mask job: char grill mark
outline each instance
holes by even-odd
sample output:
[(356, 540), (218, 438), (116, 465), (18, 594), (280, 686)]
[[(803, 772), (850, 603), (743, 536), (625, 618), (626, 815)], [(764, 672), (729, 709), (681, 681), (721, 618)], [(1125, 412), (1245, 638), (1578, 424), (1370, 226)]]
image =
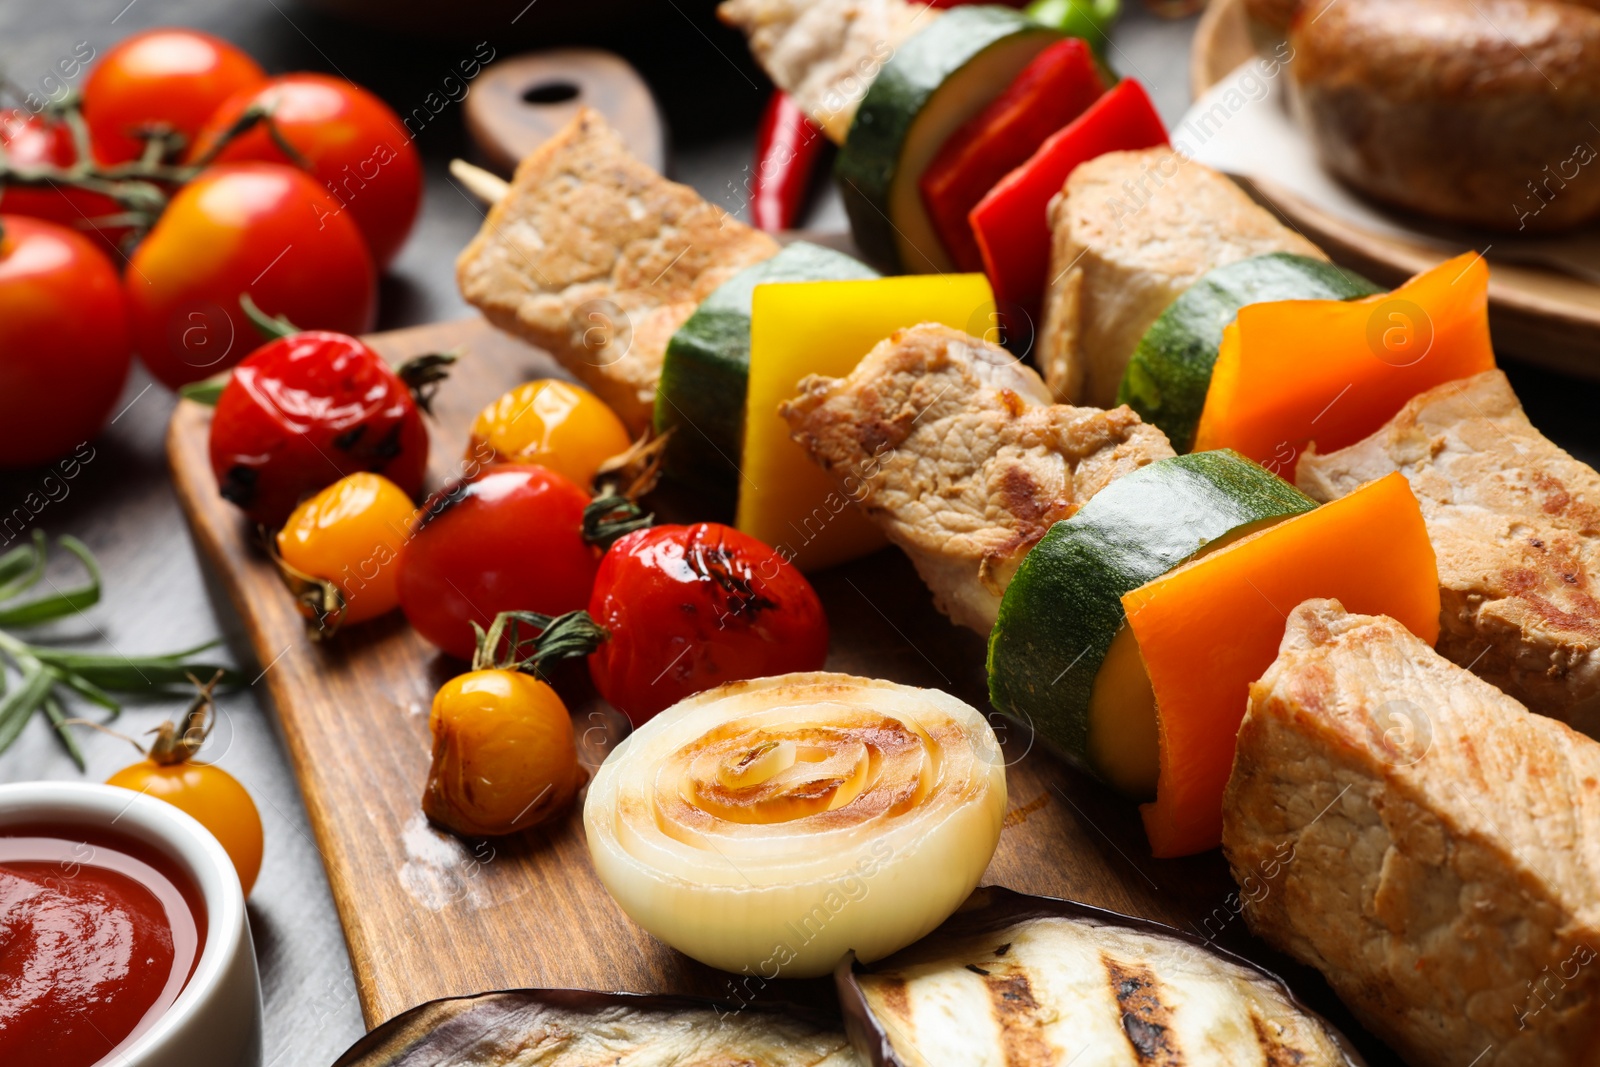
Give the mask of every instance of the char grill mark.
[(1006, 1067), (1050, 1067), (1059, 1062), (1058, 1050), (1045, 1039), (1042, 1033), (1045, 1020), (1026, 973), (1018, 968), (997, 972), (983, 972), (983, 982), (989, 994), (991, 1010), (1000, 1034)]
[(1172, 1008), (1162, 1001), (1160, 985), (1154, 973), (1148, 966), (1120, 961), (1101, 955), (1113, 994), (1121, 1011), (1122, 1027), (1140, 1064), (1152, 1067), (1182, 1067), (1185, 1061), (1172, 1028)]

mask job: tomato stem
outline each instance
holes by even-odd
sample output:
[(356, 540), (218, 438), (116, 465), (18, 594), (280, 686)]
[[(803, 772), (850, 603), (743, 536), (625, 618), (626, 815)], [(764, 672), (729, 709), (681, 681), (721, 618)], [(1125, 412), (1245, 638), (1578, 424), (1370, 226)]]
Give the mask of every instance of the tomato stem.
[(260, 103), (254, 103), (245, 109), (230, 127), (221, 134), (205, 153), (193, 161), (192, 166), (201, 168), (214, 162), (230, 143), (259, 125), (263, 126), (276, 147), (296, 166), (302, 169), (309, 169), (309, 161), (288, 141), (273, 119), (273, 106)]
[(231, 379), (231, 369), (198, 381), (185, 384), (178, 391), (181, 398), (212, 407), (216, 406), (226, 385)]
[(395, 371), (410, 390), (418, 408), (432, 416), (431, 404), (439, 384), (449, 376), (450, 368), (460, 356), (456, 351), (440, 353), (429, 353), (406, 360)]
[[(553, 617), (535, 612), (515, 611), (498, 613), (487, 632), (474, 621), (473, 627), (477, 637), (477, 646), (472, 663), (472, 670), (496, 669), (521, 671), (546, 680), (544, 667), (562, 660), (586, 656), (596, 650), (611, 634), (585, 611), (580, 610)], [(536, 632), (524, 640), (519, 633), (519, 625), (527, 625)], [(532, 646), (529, 654), (523, 655), (524, 646)], [(499, 651), (503, 642), (506, 648), (503, 654)]]
[(582, 521), (582, 535), (584, 540), (604, 551), (620, 538), (636, 530), (647, 528), (654, 523), (654, 515), (643, 511), (635, 502), (617, 493), (609, 484), (586, 506)]
[(257, 306), (247, 291), (240, 295), (239, 303), (246, 316), (267, 341), (278, 340), (302, 332), (283, 315), (269, 316)]
[(260, 531), (263, 543), (281, 581), (295, 599), (306, 619), (305, 629), (310, 640), (319, 641), (333, 637), (338, 631), (345, 614), (346, 603), (342, 592), (336, 583), (299, 570), (287, 562), (277, 550), (276, 539), (270, 530), (262, 527)]
[(188, 678), (198, 690), (189, 705), (177, 721), (163, 722), (156, 730), (157, 736), (146, 754), (151, 761), (159, 765), (171, 765), (186, 762), (195, 756), (208, 738), (214, 723), (214, 690), (224, 673), (219, 669), (208, 682), (202, 683), (191, 673)]

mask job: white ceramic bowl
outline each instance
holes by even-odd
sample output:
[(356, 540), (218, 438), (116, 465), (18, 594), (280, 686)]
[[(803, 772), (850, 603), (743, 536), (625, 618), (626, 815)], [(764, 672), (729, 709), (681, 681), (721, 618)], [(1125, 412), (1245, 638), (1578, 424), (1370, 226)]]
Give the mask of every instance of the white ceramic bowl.
[(163, 801), (121, 788), (77, 782), (29, 782), (0, 786), (0, 832), (11, 826), (42, 823), (66, 829), (76, 826), (138, 840), (169, 858), (197, 887), (206, 909), (207, 935), (192, 976), (172, 1006), (144, 1032), (118, 1048), (103, 1063), (104, 1067), (260, 1067), (262, 1060), (262, 1012), (259, 980), (242, 890), (232, 863), (217, 840), (189, 815)]

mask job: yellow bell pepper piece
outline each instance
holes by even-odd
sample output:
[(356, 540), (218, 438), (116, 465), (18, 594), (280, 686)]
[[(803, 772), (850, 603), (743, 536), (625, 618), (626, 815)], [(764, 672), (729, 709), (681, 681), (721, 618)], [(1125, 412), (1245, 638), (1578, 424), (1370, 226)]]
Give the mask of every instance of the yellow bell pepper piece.
[(944, 274), (860, 280), (763, 284), (755, 288), (752, 306), (749, 375), (737, 528), (770, 545), (805, 571), (820, 570), (868, 554), (887, 543), (880, 532), (790, 436), (777, 407), (797, 394), (799, 381), (811, 373), (843, 378), (873, 346), (897, 330), (929, 321), (995, 339), (997, 320), (992, 292), (983, 274)]

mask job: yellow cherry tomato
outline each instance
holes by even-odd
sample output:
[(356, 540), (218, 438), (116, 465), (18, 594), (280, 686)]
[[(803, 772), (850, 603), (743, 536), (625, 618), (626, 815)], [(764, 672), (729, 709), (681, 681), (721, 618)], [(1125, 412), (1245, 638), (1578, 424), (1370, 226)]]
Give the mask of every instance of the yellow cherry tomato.
[(479, 413), (472, 426), (466, 459), (479, 464), (494, 462), (538, 464), (554, 470), (587, 489), (602, 462), (626, 450), (632, 442), (620, 419), (598, 397), (584, 389), (559, 380), (545, 379), (525, 383), (502, 395)]
[(435, 695), (430, 715), (434, 754), (421, 807), (431, 821), (469, 837), (508, 834), (543, 822), (567, 806), (586, 777), (577, 760), (569, 711), (551, 687), (530, 675), (510, 670), (476, 670), (446, 682)]
[(244, 894), (249, 895), (260, 869), (263, 851), (263, 830), (258, 811), (247, 791), (230, 774), (216, 766), (186, 761), (162, 764), (150, 758), (123, 769), (110, 777), (107, 784), (141, 792), (167, 802), (191, 815), (216, 837), (235, 866)]
[(335, 584), (346, 601), (340, 625), (356, 623), (387, 613), (399, 605), (396, 558), (408, 535), (416, 506), (398, 486), (377, 474), (364, 472), (346, 476), (305, 501), (294, 511), (276, 538), (279, 555), (294, 569)]

